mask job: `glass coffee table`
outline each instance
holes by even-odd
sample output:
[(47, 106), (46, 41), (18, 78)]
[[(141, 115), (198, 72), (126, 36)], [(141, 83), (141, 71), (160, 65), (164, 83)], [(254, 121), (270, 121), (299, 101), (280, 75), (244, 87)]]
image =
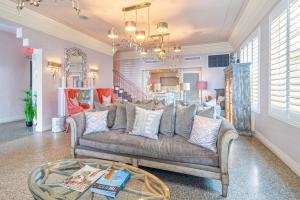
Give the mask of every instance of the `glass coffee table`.
[(170, 192), (168, 186), (158, 178), (150, 173), (136, 167), (121, 163), (115, 162), (92, 159), (73, 159), (69, 160), (64, 160), (53, 163), (48, 163), (39, 167), (32, 171), (28, 178), (28, 187), (35, 200), (78, 200), (76, 199), (84, 200), (101, 200), (114, 199), (105, 196), (92, 193), (89, 187), (85, 192), (78, 192), (62, 186), (64, 179), (70, 176), (75, 172), (87, 165), (101, 169), (123, 169), (131, 174), (130, 178), (123, 189), (120, 191), (115, 199), (124, 200), (164, 200), (170, 199)]

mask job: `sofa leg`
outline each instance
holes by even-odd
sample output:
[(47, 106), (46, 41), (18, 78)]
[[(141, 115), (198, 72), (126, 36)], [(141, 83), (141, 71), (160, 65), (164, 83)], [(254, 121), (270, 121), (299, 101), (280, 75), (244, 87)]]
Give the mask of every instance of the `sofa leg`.
[(222, 195), (223, 197), (227, 197), (229, 182), (229, 176), (226, 172), (226, 174), (222, 174), (221, 183), (222, 181)]
[(223, 197), (227, 197), (228, 189), (228, 184), (222, 184), (222, 195)]

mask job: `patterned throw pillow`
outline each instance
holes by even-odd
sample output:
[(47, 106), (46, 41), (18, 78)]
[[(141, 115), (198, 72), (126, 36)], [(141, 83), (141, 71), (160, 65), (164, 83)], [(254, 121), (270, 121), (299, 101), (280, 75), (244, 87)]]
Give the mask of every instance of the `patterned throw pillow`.
[(70, 102), (71, 100), (72, 105), (77, 106), (79, 106), (79, 102), (77, 98), (76, 97), (74, 98), (70, 98)]
[(160, 122), (163, 110), (158, 110), (154, 111), (142, 109), (143, 108), (136, 107), (136, 115), (133, 130), (129, 134), (142, 136), (153, 139), (158, 139), (158, 134)]
[(108, 131), (107, 124), (107, 120), (108, 110), (104, 111), (90, 112), (85, 112), (86, 122), (86, 127), (85, 131), (83, 135), (86, 135), (92, 133), (99, 132), (103, 132)]
[(217, 142), (219, 130), (221, 125), (222, 121), (221, 119), (213, 119), (205, 117), (197, 116), (197, 114), (194, 118), (193, 128), (191, 133), (190, 138), (188, 141), (193, 144), (206, 148), (213, 151), (213, 152), (217, 152)]
[(116, 115), (117, 105), (104, 106), (99, 104), (95, 104), (95, 107), (96, 111), (103, 111), (108, 110), (107, 123), (108, 128), (112, 128), (115, 122)]
[(107, 97), (103, 95), (102, 98), (102, 104), (107, 105), (111, 105), (111, 96), (107, 96)]

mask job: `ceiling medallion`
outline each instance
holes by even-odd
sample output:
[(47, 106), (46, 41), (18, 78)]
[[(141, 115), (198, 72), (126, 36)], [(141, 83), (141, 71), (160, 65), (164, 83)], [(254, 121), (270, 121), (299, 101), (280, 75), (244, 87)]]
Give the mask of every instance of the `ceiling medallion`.
[[(44, 0), (17, 0), (17, 9), (19, 13), (20, 14), (22, 10), (25, 6), (25, 4), (29, 3), (27, 4), (37, 7), (39, 7), (41, 3)], [(87, 18), (86, 16), (82, 16), (80, 15), (80, 11), (79, 0), (71, 0), (73, 9), (75, 10), (77, 14), (81, 19), (85, 19)], [(54, 3), (57, 3), (57, 0), (54, 0)]]
[[(161, 61), (174, 60), (180, 56), (181, 50), (181, 46), (177, 45), (174, 46), (170, 45), (170, 35), (167, 22), (161, 22), (157, 23), (156, 31), (155, 34), (151, 34), (150, 25), (150, 10), (151, 2), (144, 2), (144, 3), (133, 5), (128, 7), (124, 7), (122, 10), (124, 14), (124, 22), (125, 38), (120, 38), (117, 31), (113, 26), (108, 32), (108, 36), (112, 41), (112, 45), (113, 53), (118, 49), (134, 49), (146, 60)], [(145, 21), (142, 20), (143, 16), (139, 18), (138, 11), (142, 10), (144, 13), (147, 8), (146, 14), (147, 16)], [(133, 18), (131, 13), (129, 16), (129, 12), (135, 14)]]

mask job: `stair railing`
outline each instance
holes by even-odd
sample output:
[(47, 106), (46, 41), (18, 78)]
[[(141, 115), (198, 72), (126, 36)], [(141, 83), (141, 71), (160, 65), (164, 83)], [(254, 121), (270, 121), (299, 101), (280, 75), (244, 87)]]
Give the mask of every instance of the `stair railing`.
[(132, 99), (139, 100), (147, 99), (147, 95), (139, 88), (136, 85), (136, 84), (129, 80), (122, 74), (118, 71), (117, 70), (113, 70), (113, 76), (114, 86), (118, 86), (123, 89), (129, 94), (131, 95)]

